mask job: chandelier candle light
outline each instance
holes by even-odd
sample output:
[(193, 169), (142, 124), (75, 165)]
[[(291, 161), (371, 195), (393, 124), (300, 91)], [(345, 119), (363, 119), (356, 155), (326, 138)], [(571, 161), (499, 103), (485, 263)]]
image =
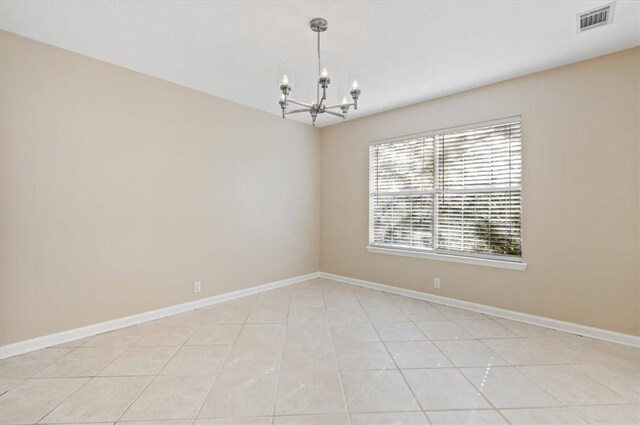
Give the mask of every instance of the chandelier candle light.
[[(318, 72), (319, 76), (316, 88), (316, 101), (310, 104), (298, 101), (289, 97), (292, 88), (287, 75), (284, 75), (280, 87), (282, 94), (279, 103), (282, 110), (282, 117), (284, 118), (289, 114), (305, 112), (309, 112), (312, 118), (312, 124), (315, 125), (316, 118), (320, 113), (325, 113), (345, 119), (351, 105), (357, 110), (360, 91), (357, 81), (354, 79), (350, 93), (353, 102), (348, 102), (346, 96), (343, 98), (341, 103), (332, 105), (325, 105), (326, 95), (326, 91), (331, 81), (327, 69), (322, 67), (321, 63), (320, 44), (320, 33), (326, 31), (328, 24), (326, 20), (322, 18), (316, 18), (310, 21), (310, 26), (311, 30), (317, 33)], [(290, 103), (304, 107), (291, 110), (287, 109)], [(339, 109), (342, 113), (330, 110), (332, 109)]]

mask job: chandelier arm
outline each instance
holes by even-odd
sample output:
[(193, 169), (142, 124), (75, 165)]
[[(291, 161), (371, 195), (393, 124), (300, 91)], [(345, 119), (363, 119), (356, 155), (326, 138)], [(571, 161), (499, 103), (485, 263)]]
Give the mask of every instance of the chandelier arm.
[(329, 114), (332, 115), (340, 117), (344, 119), (346, 115), (331, 111), (325, 109), (324, 112)]
[(297, 105), (302, 106), (306, 108), (311, 108), (312, 106), (312, 105), (302, 102), (294, 100), (294, 99), (289, 98), (286, 100), (290, 103), (296, 104)]
[(326, 106), (325, 105), (325, 110), (330, 109), (331, 109), (354, 106), (354, 102), (351, 102), (347, 103), (343, 103)]
[(298, 113), (309, 112), (313, 110), (310, 108), (304, 108), (302, 109), (297, 109), (285, 112), (286, 115)]

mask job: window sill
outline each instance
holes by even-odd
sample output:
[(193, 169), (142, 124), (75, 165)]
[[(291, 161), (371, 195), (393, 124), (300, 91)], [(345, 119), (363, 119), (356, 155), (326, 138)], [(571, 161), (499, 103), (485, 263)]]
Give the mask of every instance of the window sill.
[(367, 251), (373, 253), (394, 255), (434, 260), (476, 265), (522, 271), (526, 269), (528, 263), (520, 262), (516, 262), (483, 258), (467, 257), (437, 253), (430, 253), (407, 250), (386, 248), (371, 246), (367, 246)]

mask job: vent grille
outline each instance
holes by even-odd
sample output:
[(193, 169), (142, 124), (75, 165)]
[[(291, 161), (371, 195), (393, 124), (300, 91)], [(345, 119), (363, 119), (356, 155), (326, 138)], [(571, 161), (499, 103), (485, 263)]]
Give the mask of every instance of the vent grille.
[(582, 13), (578, 14), (578, 32), (584, 31), (611, 23), (613, 11), (613, 3)]

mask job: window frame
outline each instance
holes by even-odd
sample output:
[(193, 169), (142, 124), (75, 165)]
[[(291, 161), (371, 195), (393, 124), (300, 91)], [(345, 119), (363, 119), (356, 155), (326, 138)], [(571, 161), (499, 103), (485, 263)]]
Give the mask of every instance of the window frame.
[[(524, 213), (523, 198), (523, 182), (522, 175), (519, 189), (511, 189), (498, 188), (494, 191), (483, 189), (460, 189), (460, 191), (479, 192), (486, 191), (490, 193), (502, 191), (519, 191), (521, 206), (521, 257), (509, 257), (492, 254), (468, 252), (454, 252), (435, 248), (429, 249), (425, 248), (395, 247), (390, 245), (374, 243), (374, 207), (373, 202), (374, 194), (371, 189), (373, 162), (371, 147), (382, 144), (402, 143), (412, 139), (423, 137), (433, 137), (436, 146), (438, 137), (443, 137), (445, 133), (457, 132), (519, 121), (521, 138), (523, 137), (522, 120), (521, 114), (499, 119), (443, 128), (384, 139), (372, 140), (368, 145), (369, 164), (368, 173), (368, 188), (369, 218), (367, 251), (373, 253), (386, 254), (443, 261), (485, 266), (502, 268), (514, 270), (526, 270), (527, 264), (524, 260), (524, 234), (522, 226)], [(438, 233), (438, 207), (437, 198), (439, 193), (450, 192), (436, 186), (439, 168), (439, 153), (434, 146), (434, 187), (430, 190), (420, 191), (422, 195), (434, 195), (432, 232), (434, 243), (437, 243)], [(524, 173), (524, 160), (523, 149), (520, 150), (522, 173)]]

